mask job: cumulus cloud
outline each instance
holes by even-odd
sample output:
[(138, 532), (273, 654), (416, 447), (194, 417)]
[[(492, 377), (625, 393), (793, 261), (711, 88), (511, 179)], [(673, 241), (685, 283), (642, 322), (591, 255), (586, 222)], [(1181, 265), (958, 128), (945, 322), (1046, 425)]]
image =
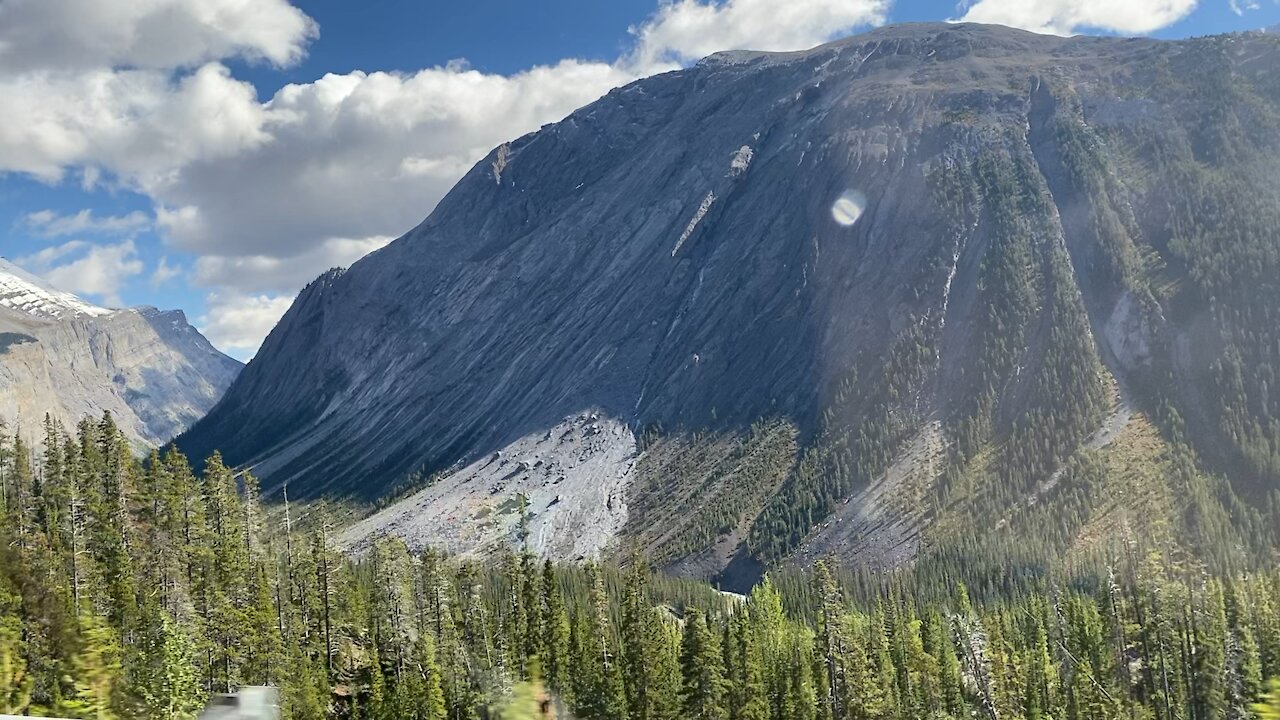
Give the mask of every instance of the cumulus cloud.
[[(301, 57), (318, 28), (303, 12), (283, 0), (0, 0), (0, 94), (14, 123), (0, 123), (0, 173), (17, 171), (53, 184), (75, 176), (88, 188), (105, 183), (149, 196), (155, 206), (152, 226), (173, 250), (196, 255), (189, 277), (212, 291), (202, 328), (233, 349), (257, 347), (250, 335), (269, 329), (291, 293), (328, 267), (347, 264), (417, 224), (465, 171), (493, 147), (562, 117), (619, 85), (715, 51), (742, 48), (781, 50), (808, 48), (862, 25), (882, 22), (890, 0), (681, 0), (661, 3), (650, 20), (633, 29), (633, 48), (611, 63), (569, 59), (506, 76), (479, 72), (460, 61), (407, 73), (352, 72), (287, 86), (263, 100), (251, 84), (235, 78), (224, 61), (234, 57), (286, 65)], [(81, 219), (41, 216), (31, 221), (51, 237), (73, 232), (107, 231), (114, 224), (90, 214)], [(178, 272), (162, 261), (150, 278), (161, 285)], [(231, 328), (240, 321), (256, 329), (237, 335)]]
[(87, 208), (72, 215), (60, 215), (48, 209), (27, 214), (23, 219), (24, 224), (31, 230), (42, 237), (53, 238), (74, 234), (132, 235), (148, 228), (151, 224), (150, 217), (142, 211), (134, 211), (124, 215), (99, 217)]
[(355, 239), (332, 238), (313, 245), (297, 255), (286, 257), (267, 255), (205, 255), (195, 262), (194, 277), (197, 284), (208, 287), (213, 286), (231, 288), (243, 292), (266, 290), (285, 292), (296, 290), (315, 278), (323, 270), (336, 267), (346, 267), (367, 254), (386, 245), (395, 238), (391, 236), (376, 236), (371, 238)]
[(663, 3), (655, 15), (642, 25), (630, 29), (638, 42), (629, 61), (642, 68), (653, 68), (672, 63), (684, 63), (721, 50), (746, 49), (773, 51), (805, 49), (844, 34), (860, 26), (883, 23), (890, 4), (888, 0), (791, 0), (781, 3), (771, 0), (727, 0), (717, 3), (694, 0), (678, 0)]
[(143, 262), (139, 259), (133, 240), (127, 240), (121, 243), (100, 245), (74, 240), (16, 259), (17, 264), (43, 277), (56, 287), (113, 307), (123, 306), (120, 293), (131, 277), (143, 272)]
[(1196, 7), (1198, 0), (1078, 0), (980, 0), (968, 6), (960, 21), (1001, 24), (1042, 33), (1069, 35), (1085, 29), (1092, 29), (1120, 33), (1145, 34), (1170, 25), (1187, 16)]
[(4, 97), (7, 115), (23, 121), (0, 123), (0, 171), (25, 173), (50, 183), (60, 181), (69, 167), (86, 167), (95, 178), (100, 168), (111, 173), (133, 188), (146, 192), (188, 164), (252, 151), (271, 140), (265, 127), (265, 112), (250, 84), (232, 78), (227, 67), (211, 62), (188, 74), (174, 76), (164, 71), (100, 69), (71, 74), (43, 72), (13, 75), (0, 74), (0, 97)]
[(318, 27), (308, 16), (285, 0), (6, 0), (0, 3), (0, 74), (37, 70), (77, 70), (113, 67), (165, 69), (194, 66), (210, 60), (232, 57), (264, 60), (277, 65), (289, 65), (304, 56), (306, 43), (317, 35)]
[(209, 295), (207, 299), (207, 312), (197, 319), (197, 324), (203, 334), (217, 347), (230, 354), (246, 359), (254, 355), (265, 337), (292, 304), (293, 297), (265, 294), (245, 294), (232, 291), (219, 291)]
[(167, 256), (162, 256), (151, 274), (150, 283), (153, 288), (163, 287), (173, 280), (181, 276), (182, 272), (181, 268), (169, 264)]
[(608, 64), (567, 61), (509, 76), (487, 74), (454, 66), (430, 68), (412, 74), (374, 73), (329, 74), (312, 83), (286, 86), (262, 106), (261, 131), (271, 139), (251, 151), (200, 158), (147, 185), (146, 191), (161, 204), (159, 223), (175, 246), (198, 254), (260, 255), (265, 247), (278, 258), (292, 257), (328, 239), (401, 234), (422, 219), (465, 171), (497, 144), (557, 119), (631, 77)]

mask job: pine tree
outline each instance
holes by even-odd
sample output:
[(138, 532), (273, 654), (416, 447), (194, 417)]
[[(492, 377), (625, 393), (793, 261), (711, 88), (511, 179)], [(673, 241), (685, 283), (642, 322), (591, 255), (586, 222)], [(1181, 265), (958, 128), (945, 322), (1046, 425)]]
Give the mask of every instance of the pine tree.
[(135, 540), (132, 536), (133, 525), (129, 511), (136, 467), (126, 438), (108, 413), (99, 423), (94, 438), (97, 444), (96, 453), (88, 456), (98, 461), (89, 466), (96, 490), (90, 510), (92, 529), (91, 547), (96, 553), (101, 572), (98, 578), (103, 584), (99, 597), (106, 603), (99, 608), (112, 627), (122, 628), (127, 637), (136, 623), (137, 605), (132, 550)]
[(274, 600), (276, 594), (265, 566), (261, 561), (256, 561), (251, 571), (253, 588), (245, 614), (247, 623), (246, 630), (244, 664), (242, 675), (248, 685), (273, 685), (278, 682), (283, 670), (284, 660), (283, 640), (280, 631), (280, 620)]
[[(374, 549), (374, 575), (375, 591), (373, 597), (375, 639), (380, 657), (397, 683), (401, 682), (410, 659), (411, 641), (409, 615), (410, 602), (408, 581), (410, 556), (403, 540), (396, 538), (386, 538), (376, 543)], [(329, 622), (325, 620), (326, 656), (331, 657)]]
[(1023, 707), (1028, 720), (1038, 720), (1059, 717), (1056, 699), (1056, 671), (1049, 653), (1047, 635), (1043, 626), (1036, 620), (1032, 623), (1033, 643), (1027, 648), (1023, 664), (1025, 679)]
[(589, 599), (588, 614), (581, 616), (578, 623), (579, 627), (578, 669), (584, 673), (574, 692), (575, 711), (584, 720), (602, 720), (625, 717), (627, 710), (627, 702), (618, 655), (613, 646), (613, 632), (609, 617), (609, 608), (602, 572), (594, 565), (587, 565)]
[(660, 714), (658, 708), (662, 703), (659, 693), (662, 682), (659, 676), (660, 666), (655, 662), (662, 654), (666, 638), (662, 622), (648, 595), (649, 569), (641, 559), (634, 558), (626, 576), (625, 590), (622, 605), (622, 622), (623, 676), (630, 720), (652, 720)]
[(122, 672), (118, 637), (104, 619), (92, 614), (84, 614), (81, 619), (82, 623), (80, 631), (81, 645), (71, 660), (74, 694), (61, 703), (55, 712), (95, 720), (113, 720), (118, 717), (115, 711), (117, 699), (116, 695)]
[(792, 647), (794, 630), (788, 627), (781, 596), (767, 574), (751, 591), (748, 604), (751, 622), (751, 630), (758, 653), (766, 704), (770, 718), (786, 717), (787, 712), (785, 708), (791, 684)]
[(651, 613), (658, 618), (658, 641), (650, 648), (655, 654), (646, 661), (654, 665), (650, 694), (651, 720), (677, 720), (681, 718), (683, 681), (680, 662), (682, 638), (680, 629), (676, 623), (667, 619), (663, 610), (651, 609)]
[(419, 637), (415, 643), (412, 664), (412, 703), (416, 710), (416, 717), (420, 720), (445, 720), (447, 712), (442, 684), (442, 675), (437, 660), (434, 639), (428, 634)]
[[(521, 591), (520, 603), (525, 617), (523, 632), (521, 653), (525, 659), (539, 658), (540, 663), (543, 652), (542, 642), (544, 635), (542, 629), (544, 619), (541, 606), (541, 578), (536, 557), (526, 549), (519, 556), (520, 565)], [(531, 679), (531, 675), (527, 671), (526, 676)]]
[(142, 695), (148, 717), (181, 720), (194, 717), (203, 704), (203, 695), (196, 674), (191, 644), (186, 634), (165, 614), (160, 623), (158, 636), (149, 646), (149, 662), (148, 683)]
[(540, 586), (543, 621), (540, 625), (543, 633), (542, 652), (547, 684), (552, 691), (565, 695), (571, 688), (568, 675), (570, 651), (570, 636), (569, 620), (560, 585), (551, 561), (548, 559), (543, 566)]
[(843, 602), (837, 585), (829, 567), (823, 560), (814, 565), (814, 590), (819, 599), (818, 628), (818, 643), (823, 663), (823, 689), (827, 692), (823, 700), (827, 707), (824, 713), (833, 718), (844, 718), (849, 711), (850, 697), (846, 663), (849, 640), (844, 631)]
[(216, 453), (206, 461), (204, 480), (208, 509), (209, 536), (212, 565), (211, 587), (207, 589), (209, 637), (212, 643), (212, 659), (210, 671), (214, 686), (228, 693), (242, 683), (242, 667), (245, 662), (250, 582), (248, 553), (245, 542), (244, 514), (234, 475), (223, 463), (220, 455)]
[[(878, 604), (876, 610), (871, 617), (868, 630), (869, 646), (866, 652), (869, 666), (865, 675), (865, 684), (859, 684), (862, 690), (858, 694), (861, 699), (863, 715), (872, 718), (892, 718), (897, 716), (901, 707), (901, 700), (898, 694), (898, 678), (892, 655), (889, 619), (882, 604)], [(863, 653), (855, 652), (855, 657)]]
[(936, 609), (930, 613), (928, 652), (938, 659), (939, 679), (943, 708), (948, 715), (958, 718), (967, 715), (968, 709), (965, 704), (964, 693), (964, 681), (949, 621)]
[(1200, 720), (1219, 720), (1226, 717), (1227, 707), (1226, 678), (1226, 652), (1227, 632), (1225, 610), (1221, 587), (1217, 580), (1210, 580), (1205, 585), (1198, 608), (1193, 609), (1194, 617), (1192, 636), (1194, 647), (1193, 655), (1194, 671), (1192, 686), (1195, 716)]
[(722, 657), (715, 634), (711, 629), (703, 612), (695, 608), (691, 608), (686, 611), (681, 663), (684, 680), (682, 700), (683, 717), (689, 720), (725, 720), (728, 716), (725, 707), (725, 683)]
[(738, 669), (737, 720), (769, 720), (770, 708), (766, 687), (766, 679), (765, 660), (762, 647), (762, 633), (756, 625), (755, 615), (750, 604), (735, 616), (733, 638), (734, 650), (737, 655), (736, 664)]
[(798, 629), (791, 635), (789, 663), (785, 667), (785, 691), (772, 716), (776, 720), (816, 720), (819, 715), (818, 708), (827, 706), (820, 699), (819, 687), (813, 675), (813, 640), (810, 631)]

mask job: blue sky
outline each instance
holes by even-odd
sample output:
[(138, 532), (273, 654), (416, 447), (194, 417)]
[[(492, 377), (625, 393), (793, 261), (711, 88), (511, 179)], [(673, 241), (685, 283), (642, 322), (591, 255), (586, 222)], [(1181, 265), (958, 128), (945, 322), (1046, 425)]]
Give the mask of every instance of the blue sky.
[(691, 0), (662, 4), (652, 0), (471, 0), (455, 3), (402, 0), (262, 0), (248, 5), (230, 0), (155, 0), (144, 10), (126, 0), (0, 0), (0, 93), (8, 99), (9, 119), (0, 131), (0, 254), (97, 303), (182, 308), (216, 344), (238, 357), (248, 358), (297, 290), (326, 267), (348, 264), (417, 223), (468, 166), (495, 144), (558, 118), (616, 85), (728, 48), (797, 49), (888, 22), (943, 20), (962, 16), (1047, 31), (1140, 34), (1171, 38), (1280, 25), (1280, 0), (977, 0), (964, 6), (923, 0), (792, 0), (784, 6), (765, 0)]

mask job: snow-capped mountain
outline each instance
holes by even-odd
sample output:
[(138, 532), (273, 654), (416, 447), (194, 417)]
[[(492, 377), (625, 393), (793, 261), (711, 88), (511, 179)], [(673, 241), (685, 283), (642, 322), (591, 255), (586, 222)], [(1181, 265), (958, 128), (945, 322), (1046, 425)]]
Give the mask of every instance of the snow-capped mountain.
[(55, 319), (60, 319), (80, 316), (99, 317), (110, 314), (111, 310), (91, 304), (70, 293), (59, 290), (4, 258), (0, 258), (0, 306), (16, 310), (37, 317)]
[(182, 311), (163, 311), (147, 307), (114, 310), (97, 306), (58, 288), (0, 257), (0, 418), (9, 426), (5, 432), (19, 432), (32, 441), (40, 438), (45, 412), (71, 426), (87, 415), (97, 417), (107, 410), (138, 447), (159, 445), (190, 425), (214, 405), (238, 373), (242, 364), (216, 350), (186, 319)]

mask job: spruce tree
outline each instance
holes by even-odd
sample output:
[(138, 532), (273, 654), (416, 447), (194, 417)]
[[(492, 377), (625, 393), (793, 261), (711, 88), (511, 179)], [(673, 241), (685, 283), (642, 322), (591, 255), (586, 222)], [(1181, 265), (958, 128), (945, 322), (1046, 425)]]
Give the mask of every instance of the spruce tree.
[(725, 707), (726, 690), (722, 657), (715, 633), (709, 626), (705, 614), (699, 609), (689, 608), (686, 612), (681, 661), (682, 672), (684, 679), (682, 698), (683, 717), (689, 720), (725, 720), (729, 717)]
[(540, 588), (543, 619), (541, 625), (543, 636), (543, 666), (548, 687), (553, 691), (565, 696), (572, 688), (569, 681), (570, 641), (570, 632), (569, 621), (564, 598), (552, 562), (548, 559), (543, 564)]

